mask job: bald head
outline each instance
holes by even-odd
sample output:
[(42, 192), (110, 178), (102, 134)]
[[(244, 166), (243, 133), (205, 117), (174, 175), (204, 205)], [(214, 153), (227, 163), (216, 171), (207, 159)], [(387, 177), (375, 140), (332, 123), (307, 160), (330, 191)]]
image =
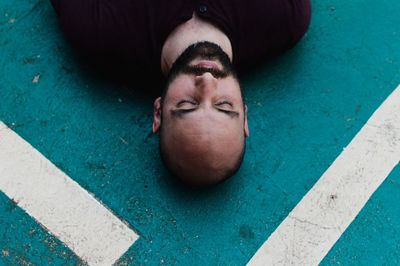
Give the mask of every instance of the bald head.
[(245, 133), (243, 128), (243, 124), (228, 123), (220, 122), (211, 115), (203, 115), (193, 116), (192, 119), (184, 119), (180, 117), (174, 117), (175, 114), (171, 113), (170, 117), (166, 118), (162, 125), (160, 135), (160, 151), (162, 159), (167, 169), (177, 177), (186, 183), (196, 186), (204, 186), (216, 184), (221, 182), (233, 175), (240, 167), (244, 155), (245, 147)]
[(240, 86), (229, 60), (225, 54), (214, 47), (197, 46), (195, 56), (190, 56), (183, 54), (184, 60), (178, 59), (171, 71), (167, 86), (162, 96), (155, 101), (153, 131), (157, 132), (160, 128), (160, 151), (164, 164), (171, 173), (185, 182), (197, 186), (205, 186), (220, 183), (235, 173), (239, 168), (242, 161), (245, 149), (245, 139), (248, 135), (247, 118), (247, 108), (244, 104)]

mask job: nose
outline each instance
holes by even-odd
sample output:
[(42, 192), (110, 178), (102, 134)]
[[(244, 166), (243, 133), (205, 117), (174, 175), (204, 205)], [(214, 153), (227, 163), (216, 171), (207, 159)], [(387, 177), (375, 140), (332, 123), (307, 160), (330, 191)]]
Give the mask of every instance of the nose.
[(195, 85), (199, 91), (200, 89), (204, 95), (206, 95), (212, 93), (217, 87), (217, 80), (210, 72), (206, 72), (201, 75), (195, 77)]

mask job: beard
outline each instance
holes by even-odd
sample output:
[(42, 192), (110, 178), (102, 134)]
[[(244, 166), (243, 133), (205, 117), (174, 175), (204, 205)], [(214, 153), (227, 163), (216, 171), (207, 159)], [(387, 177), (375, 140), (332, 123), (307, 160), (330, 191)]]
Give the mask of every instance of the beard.
[[(184, 52), (179, 56), (172, 66), (168, 74), (167, 79), (166, 89), (168, 88), (170, 83), (180, 74), (190, 74), (201, 75), (207, 72), (211, 73), (215, 78), (224, 78), (228, 76), (232, 76), (237, 79), (237, 75), (231, 62), (228, 55), (223, 51), (221, 47), (214, 43), (205, 41), (201, 42), (195, 43), (186, 48)], [(219, 61), (222, 66), (222, 70), (218, 69), (210, 68), (199, 66), (192, 66), (188, 65), (195, 59), (202, 59), (206, 60)]]

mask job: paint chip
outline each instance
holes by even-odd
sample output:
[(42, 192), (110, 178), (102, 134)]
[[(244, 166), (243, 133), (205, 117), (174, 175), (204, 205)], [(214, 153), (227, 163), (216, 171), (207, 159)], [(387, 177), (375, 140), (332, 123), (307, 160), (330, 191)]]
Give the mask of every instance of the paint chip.
[(30, 236), (30, 238), (34, 238), (33, 237), (36, 231), (37, 230), (33, 229), (28, 232)]
[(34, 59), (25, 59), (24, 63), (27, 64), (35, 62), (34, 61)]
[(10, 256), (9, 251), (7, 250), (2, 250), (2, 254), (3, 256), (1, 257), (6, 257)]
[(38, 83), (40, 76), (40, 74), (39, 74), (35, 76), (32, 81), (34, 83)]

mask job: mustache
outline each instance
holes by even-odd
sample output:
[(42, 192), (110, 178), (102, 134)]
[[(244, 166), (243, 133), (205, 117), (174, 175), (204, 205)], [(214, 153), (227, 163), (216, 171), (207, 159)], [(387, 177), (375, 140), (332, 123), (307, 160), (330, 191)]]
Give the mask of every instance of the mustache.
[(182, 68), (181, 72), (187, 74), (193, 74), (197, 76), (203, 75), (203, 74), (207, 72), (211, 73), (212, 76), (216, 78), (224, 78), (230, 75), (228, 71), (213, 68), (209, 68), (200, 66), (189, 66), (189, 65)]

